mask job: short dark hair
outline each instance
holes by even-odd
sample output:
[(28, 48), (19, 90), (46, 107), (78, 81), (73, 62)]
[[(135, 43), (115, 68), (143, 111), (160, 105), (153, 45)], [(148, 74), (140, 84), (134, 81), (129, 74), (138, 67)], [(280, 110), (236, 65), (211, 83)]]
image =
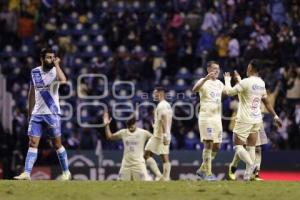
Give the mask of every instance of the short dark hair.
[(166, 92), (166, 90), (164, 86), (158, 85), (156, 87), (155, 85), (155, 90), (159, 91)]
[(252, 66), (252, 70), (253, 68), (256, 72), (260, 72), (259, 71), (262, 67), (262, 62), (258, 59), (252, 59), (249, 64)]
[(219, 65), (219, 63), (215, 61), (208, 61), (206, 65), (206, 69), (207, 68), (211, 67), (213, 64)]
[(49, 48), (43, 48), (42, 50), (41, 48), (40, 54), (40, 58), (43, 58), (41, 59), (45, 58), (46, 54), (49, 53), (55, 53), (55, 51), (53, 49)]
[(129, 127), (135, 124), (136, 122), (136, 118), (135, 114), (132, 114), (130, 118), (127, 120), (126, 125), (128, 127)]

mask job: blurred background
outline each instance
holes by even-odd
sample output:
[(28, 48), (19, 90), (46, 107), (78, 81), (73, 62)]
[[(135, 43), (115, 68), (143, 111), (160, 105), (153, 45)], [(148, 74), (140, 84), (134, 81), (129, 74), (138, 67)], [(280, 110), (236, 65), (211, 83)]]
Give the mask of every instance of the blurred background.
[[(264, 59), (265, 65), (260, 74), (266, 83), (269, 99), (283, 122), (283, 128), (277, 129), (272, 123), (272, 118), (263, 108), (265, 129), (269, 138), (269, 143), (263, 147), (264, 151), (262, 170), (266, 169), (264, 177), (283, 179), (290, 177), (300, 177), (300, 20), (300, 1), (294, 0), (123, 0), (0, 0), (0, 120), (0, 178), (10, 178), (22, 169), (28, 146), (27, 131), (28, 123), (27, 114), (27, 97), (31, 69), (40, 65), (39, 52), (43, 47), (52, 47), (61, 59), (61, 65), (71, 84), (60, 87), (62, 111), (65, 117), (62, 123), (62, 133), (63, 143), (68, 150), (74, 178), (100, 180), (114, 178), (121, 160), (122, 142), (110, 142), (106, 141), (103, 129), (94, 125), (101, 123), (102, 110), (97, 104), (102, 103), (111, 108), (117, 105), (124, 109), (131, 107), (139, 111), (138, 125), (152, 132), (153, 114), (153, 106), (137, 106), (147, 102), (152, 103), (151, 93), (155, 84), (163, 84), (170, 93), (168, 100), (172, 105), (198, 105), (199, 99), (191, 90), (194, 83), (206, 74), (205, 63), (210, 60), (218, 61), (223, 71), (238, 70), (244, 78), (247, 65), (252, 58)], [(197, 108), (195, 114), (187, 120), (174, 120), (172, 128), (172, 141), (171, 145), (174, 169), (172, 173), (173, 179), (192, 179), (196, 177), (181, 175), (188, 172), (194, 173), (201, 161), (201, 150), (204, 146), (200, 145), (197, 118)], [(223, 142), (221, 151), (216, 160), (216, 174), (224, 174), (227, 163), (232, 159), (232, 132), (238, 100), (231, 97), (223, 97)], [(36, 166), (36, 178), (55, 178), (59, 171), (56, 155), (49, 142), (49, 138), (45, 135), (40, 145), (39, 156)], [(191, 110), (190, 106), (176, 106), (174, 110), (177, 117), (189, 117)], [(123, 120), (113, 120), (112, 128), (113, 132), (126, 126)], [(93, 100), (80, 97), (79, 93), (85, 96), (108, 94)], [(126, 113), (113, 110), (119, 118)], [(130, 81), (134, 87), (129, 87), (126, 81)], [(79, 82), (78, 76), (86, 74)], [(116, 92), (118, 99), (112, 92), (112, 87)], [(89, 76), (100, 73), (100, 77)], [(107, 76), (107, 82), (102, 75)], [(79, 109), (81, 104), (87, 104)]]

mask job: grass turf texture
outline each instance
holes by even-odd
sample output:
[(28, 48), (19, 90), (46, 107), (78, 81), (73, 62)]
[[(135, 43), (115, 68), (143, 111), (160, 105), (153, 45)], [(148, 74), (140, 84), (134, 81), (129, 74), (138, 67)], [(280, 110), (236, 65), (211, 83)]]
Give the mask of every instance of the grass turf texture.
[(161, 182), (115, 182), (78, 181), (61, 182), (57, 181), (13, 181), (5, 180), (0, 182), (0, 200), (14, 200), (18, 199), (31, 200), (90, 200), (94, 199), (101, 200), (108, 199), (112, 200), (137, 199), (141, 200), (146, 199), (156, 200), (165, 199), (180, 200), (207, 199), (211, 200), (236, 199), (242, 200), (246, 199), (259, 200), (264, 199), (277, 200), (282, 199), (287, 200), (300, 199), (300, 182), (231, 182), (225, 181), (217, 182), (183, 181)]

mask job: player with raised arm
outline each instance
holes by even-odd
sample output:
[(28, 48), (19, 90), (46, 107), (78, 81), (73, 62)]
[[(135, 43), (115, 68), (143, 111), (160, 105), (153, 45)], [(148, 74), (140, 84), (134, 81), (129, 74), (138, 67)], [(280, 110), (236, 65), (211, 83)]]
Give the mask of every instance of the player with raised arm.
[[(250, 61), (247, 70), (247, 78), (243, 79), (236, 85), (232, 88), (230, 83), (231, 79), (231, 74), (226, 71), (224, 75), (225, 83), (225, 92), (231, 96), (238, 95), (239, 99), (239, 105), (237, 114), (236, 123), (233, 131), (234, 135), (234, 148), (236, 153), (242, 161), (246, 162), (246, 168), (244, 176), (244, 180), (250, 180), (254, 174), (256, 170), (255, 159), (255, 147), (257, 139), (257, 136), (262, 125), (261, 101), (263, 102), (269, 112), (273, 115), (275, 123), (279, 126), (281, 126), (281, 121), (270, 104), (267, 99), (267, 95), (264, 82), (259, 76), (259, 70), (261, 67), (261, 63), (258, 59), (254, 59)], [(246, 145), (247, 150), (243, 147)]]
[(61, 180), (71, 180), (71, 175), (68, 166), (68, 160), (66, 151), (61, 142), (61, 124), (59, 100), (59, 95), (58, 91), (59, 87), (59, 83), (66, 83), (67, 80), (60, 66), (60, 59), (57, 57), (52, 49), (44, 48), (40, 52), (41, 66), (35, 68), (31, 70), (31, 82), (29, 92), (29, 110), (28, 114), (29, 124), (28, 130), (29, 142), (29, 147), (26, 158), (24, 172), (13, 178), (19, 180), (31, 180), (30, 175), (35, 162), (37, 158), (39, 141), (43, 132), (46, 131), (51, 138), (54, 147), (55, 147), (62, 170)]
[(127, 129), (122, 129), (114, 133), (111, 132), (109, 124), (110, 124), (111, 120), (108, 113), (104, 113), (103, 118), (103, 122), (105, 125), (105, 130), (106, 138), (113, 141), (118, 140), (123, 140), (124, 150), (122, 164), (119, 172), (120, 180), (125, 181), (143, 181), (147, 180), (148, 176), (144, 158), (144, 149), (146, 141), (153, 135), (146, 130), (136, 127), (136, 119), (134, 115), (127, 121), (126, 126), (127, 124)]
[(200, 167), (197, 171), (197, 175), (206, 180), (212, 181), (216, 179), (212, 172), (212, 161), (215, 157), (220, 147), (222, 140), (222, 128), (221, 111), (222, 106), (221, 101), (224, 85), (218, 78), (220, 72), (220, 68), (218, 63), (214, 61), (209, 61), (207, 64), (207, 70), (208, 74), (205, 78), (201, 78), (194, 86), (192, 90), (199, 93), (200, 99), (200, 108), (198, 120), (201, 142), (205, 145), (202, 154), (202, 163)]
[[(155, 110), (154, 123), (154, 131), (153, 135), (147, 143), (144, 156), (147, 165), (156, 176), (155, 180), (161, 180), (168, 181), (170, 180), (171, 164), (169, 160), (169, 151), (171, 139), (172, 114), (173, 113), (171, 106), (165, 99), (166, 92), (164, 88), (159, 86), (155, 88), (154, 93), (153, 91), (154, 100), (159, 102)], [(159, 155), (163, 163), (163, 175), (160, 171), (155, 160), (152, 158), (153, 154)]]

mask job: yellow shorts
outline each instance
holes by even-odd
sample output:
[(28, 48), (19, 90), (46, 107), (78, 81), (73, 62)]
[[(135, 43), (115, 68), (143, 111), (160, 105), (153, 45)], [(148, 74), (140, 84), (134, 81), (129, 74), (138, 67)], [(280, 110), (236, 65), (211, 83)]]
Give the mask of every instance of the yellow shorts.
[(259, 133), (260, 130), (262, 125), (261, 123), (251, 124), (250, 123), (236, 122), (234, 127), (233, 132), (238, 138), (244, 142), (247, 142), (247, 138), (249, 137), (250, 133)]
[(148, 180), (148, 175), (147, 171), (146, 166), (145, 164), (141, 165), (132, 167), (125, 167), (121, 166), (121, 168), (119, 172), (119, 179), (122, 181), (144, 181)]
[(201, 142), (203, 142), (205, 140), (212, 140), (214, 144), (215, 143), (222, 143), (222, 125), (221, 121), (217, 120), (213, 120), (209, 121), (205, 120), (206, 121), (202, 120), (199, 119), (198, 121), (200, 136)]
[(169, 154), (169, 151), (170, 145), (165, 145), (163, 144), (163, 140), (159, 138), (152, 136), (147, 143), (145, 149), (147, 151), (149, 151), (157, 155), (164, 155)]

